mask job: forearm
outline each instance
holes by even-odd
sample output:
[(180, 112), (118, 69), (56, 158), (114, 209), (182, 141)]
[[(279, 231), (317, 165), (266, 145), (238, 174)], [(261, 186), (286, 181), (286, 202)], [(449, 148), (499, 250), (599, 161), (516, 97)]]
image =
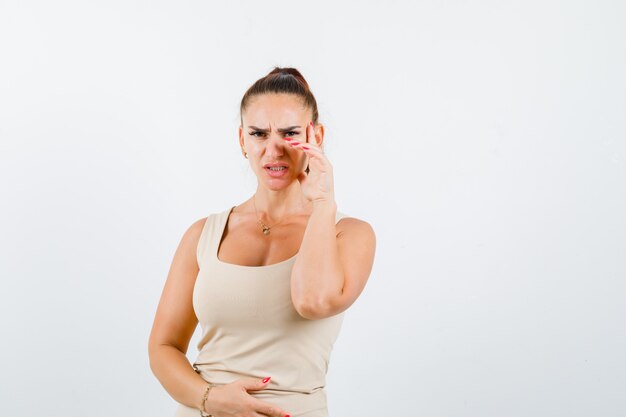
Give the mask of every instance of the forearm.
[(344, 282), (344, 276), (339, 257), (336, 236), (336, 205), (334, 201), (329, 203), (322, 203), (314, 207), (304, 234), (300, 249), (292, 270), (291, 283), (292, 298), (295, 306), (301, 306), (303, 310), (324, 311), (335, 297), (339, 297), (342, 293)]
[(173, 346), (165, 345), (160, 345), (150, 350), (150, 366), (153, 373), (173, 399), (180, 403), (193, 408), (199, 408), (204, 393), (208, 383), (191, 367), (186, 355), (181, 351)]

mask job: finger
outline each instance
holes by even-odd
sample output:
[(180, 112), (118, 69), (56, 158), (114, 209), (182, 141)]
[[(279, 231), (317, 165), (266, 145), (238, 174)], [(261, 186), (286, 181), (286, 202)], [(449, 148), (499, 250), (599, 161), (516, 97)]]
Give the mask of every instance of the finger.
[(293, 148), (300, 149), (308, 156), (319, 160), (327, 163), (326, 157), (322, 150), (316, 147), (311, 144), (304, 144), (300, 142), (294, 141), (289, 142)]
[[(315, 139), (315, 135), (313, 126), (310, 128), (311, 134), (307, 134), (306, 142), (302, 142), (295, 139), (288, 140), (287, 142), (297, 144), (301, 144), (309, 148), (315, 149), (323, 153), (323, 150), (320, 145), (318, 145)], [(309, 129), (307, 129), (308, 133)]]
[(252, 405), (254, 410), (259, 413), (272, 417), (284, 417), (290, 414), (281, 408), (273, 404), (270, 404), (263, 401), (257, 399), (253, 397)]
[(313, 150), (313, 151), (317, 151), (319, 153), (323, 153), (322, 150), (313, 143), (304, 143), (294, 139), (288, 138), (284, 138), (286, 142), (290, 144), (293, 147), (298, 149), (302, 149), (306, 151)]
[(294, 148), (299, 149), (304, 149), (303, 146), (306, 146), (306, 148), (310, 148), (308, 144), (306, 145), (303, 143), (297, 140), (289, 138), (284, 138), (286, 142)]
[(322, 170), (326, 170), (330, 169), (330, 163), (324, 153), (320, 148), (315, 145), (311, 143), (305, 144), (294, 139), (283, 138), (291, 145), (292, 148), (301, 149), (310, 159), (312, 158), (317, 160), (321, 164), (320, 166)]
[(260, 390), (265, 389), (268, 384), (269, 384), (271, 377), (264, 378), (266, 379), (250, 378), (241, 380), (241, 387), (245, 389), (246, 390)]
[(315, 131), (314, 126), (312, 120), (307, 127), (306, 143), (314, 143), (315, 141), (313, 140), (314, 138)]

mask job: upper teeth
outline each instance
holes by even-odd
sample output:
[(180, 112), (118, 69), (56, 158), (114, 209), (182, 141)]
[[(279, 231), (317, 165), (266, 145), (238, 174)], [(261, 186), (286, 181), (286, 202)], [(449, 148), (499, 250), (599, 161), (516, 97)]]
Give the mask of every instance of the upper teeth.
[(270, 170), (274, 170), (274, 171), (286, 169), (286, 167), (282, 166), (278, 167), (269, 167)]

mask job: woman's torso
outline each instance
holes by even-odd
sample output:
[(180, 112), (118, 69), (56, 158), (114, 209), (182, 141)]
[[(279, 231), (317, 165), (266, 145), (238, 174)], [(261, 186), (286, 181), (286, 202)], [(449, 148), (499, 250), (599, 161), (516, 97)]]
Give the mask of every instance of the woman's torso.
[[(283, 408), (294, 417), (327, 417), (325, 380), (333, 344), (337, 338), (343, 319), (343, 313), (320, 320), (305, 319), (297, 313), (291, 300), (290, 273), (298, 254), (277, 262), (262, 266), (247, 266), (223, 261), (217, 256), (231, 210), (208, 215), (198, 243), (197, 254), (199, 270), (193, 293), (193, 306), (202, 329), (202, 336), (197, 345), (199, 352), (193, 364), (204, 379), (217, 385), (229, 383), (241, 378), (257, 378), (272, 377), (265, 390), (249, 391), (250, 395)], [(181, 405), (175, 417), (199, 416), (198, 410)], [(228, 259), (252, 259), (233, 255), (232, 248)], [(336, 222), (346, 215), (338, 211), (336, 217)]]

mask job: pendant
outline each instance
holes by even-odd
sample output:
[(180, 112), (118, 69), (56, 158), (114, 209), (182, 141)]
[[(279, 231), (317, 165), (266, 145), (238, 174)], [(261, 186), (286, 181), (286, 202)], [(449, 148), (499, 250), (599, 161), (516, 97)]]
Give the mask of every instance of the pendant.
[(269, 235), (270, 233), (270, 228), (264, 225), (263, 228), (263, 234), (265, 235)]

